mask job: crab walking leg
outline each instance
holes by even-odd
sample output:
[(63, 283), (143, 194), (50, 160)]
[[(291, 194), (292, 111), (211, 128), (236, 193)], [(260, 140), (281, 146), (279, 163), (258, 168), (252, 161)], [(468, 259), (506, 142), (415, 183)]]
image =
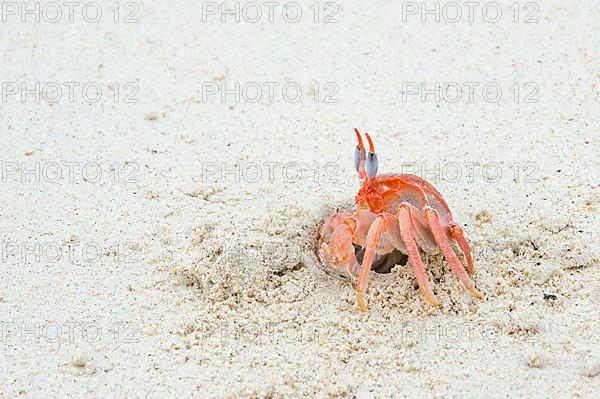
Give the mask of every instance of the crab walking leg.
[(469, 246), (465, 238), (464, 234), (462, 230), (456, 223), (452, 221), (449, 225), (451, 236), (456, 240), (458, 244), (465, 256), (467, 261), (467, 269), (470, 275), (474, 273), (474, 266)]
[(429, 206), (425, 206), (424, 209), (426, 219), (436, 242), (450, 265), (454, 273), (462, 282), (467, 290), (475, 297), (482, 298), (484, 295), (475, 288), (474, 284), (448, 242), (447, 238), (443, 231), (436, 211)]
[(405, 204), (400, 204), (398, 211), (398, 217), (402, 241), (403, 241), (407, 249), (409, 260), (414, 272), (421, 292), (428, 303), (435, 306), (440, 306), (441, 304), (435, 297), (431, 291), (427, 276), (421, 259), (417, 245), (414, 238), (414, 231), (409, 207)]
[(385, 226), (385, 221), (383, 216), (378, 216), (371, 225), (367, 234), (366, 247), (356, 288), (357, 296), (357, 304), (361, 311), (366, 312), (366, 307), (363, 300), (362, 293), (366, 286), (369, 274), (375, 254), (375, 251), (379, 243), (381, 235)]

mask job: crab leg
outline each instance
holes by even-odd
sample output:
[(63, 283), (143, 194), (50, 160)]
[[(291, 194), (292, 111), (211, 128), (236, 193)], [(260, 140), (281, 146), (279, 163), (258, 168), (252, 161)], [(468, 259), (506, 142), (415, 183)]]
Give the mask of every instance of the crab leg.
[(462, 230), (455, 222), (451, 221), (449, 225), (451, 235), (457, 242), (465, 256), (467, 261), (467, 269), (470, 275), (474, 273), (474, 266), (473, 261), (471, 255), (469, 246), (465, 238)]
[(361, 311), (366, 312), (366, 307), (363, 300), (362, 293), (366, 286), (369, 274), (375, 254), (375, 251), (378, 245), (385, 226), (385, 221), (383, 216), (378, 216), (371, 225), (367, 234), (366, 247), (356, 288), (357, 296), (357, 304)]
[(442, 229), (437, 212), (432, 208), (426, 205), (423, 209), (425, 213), (425, 217), (431, 230), (435, 240), (450, 265), (453, 272), (462, 282), (467, 290), (475, 297), (482, 298), (483, 294), (476, 289), (474, 284), (448, 242), (448, 240)]
[(428, 303), (439, 307), (441, 304), (435, 297), (431, 291), (427, 276), (422, 262), (420, 256), (418, 248), (414, 238), (414, 230), (412, 222), (410, 208), (405, 204), (400, 204), (398, 211), (398, 217), (402, 241), (403, 241), (407, 249), (410, 263), (414, 272), (421, 292)]

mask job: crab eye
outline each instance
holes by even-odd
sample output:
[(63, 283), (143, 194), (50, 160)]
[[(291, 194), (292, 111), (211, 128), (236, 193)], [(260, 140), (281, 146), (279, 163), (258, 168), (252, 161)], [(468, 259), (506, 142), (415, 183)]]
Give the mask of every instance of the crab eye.
[(357, 171), (359, 171), (361, 159), (363, 162), (365, 159), (365, 151), (358, 146), (355, 148), (354, 159), (354, 164)]
[(378, 166), (378, 159), (376, 154), (372, 152), (369, 152), (367, 156), (366, 163), (366, 171), (368, 178), (372, 178), (377, 174)]

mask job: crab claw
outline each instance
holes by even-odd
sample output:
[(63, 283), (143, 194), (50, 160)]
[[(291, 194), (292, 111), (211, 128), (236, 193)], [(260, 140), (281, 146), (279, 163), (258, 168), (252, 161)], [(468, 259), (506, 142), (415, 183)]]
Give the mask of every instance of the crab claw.
[(319, 243), (318, 252), (320, 260), (327, 266), (339, 274), (352, 277), (356, 275), (359, 267), (352, 240), (354, 230), (356, 226), (353, 219), (347, 214), (338, 213), (333, 215), (324, 225), (321, 231), (321, 239)]

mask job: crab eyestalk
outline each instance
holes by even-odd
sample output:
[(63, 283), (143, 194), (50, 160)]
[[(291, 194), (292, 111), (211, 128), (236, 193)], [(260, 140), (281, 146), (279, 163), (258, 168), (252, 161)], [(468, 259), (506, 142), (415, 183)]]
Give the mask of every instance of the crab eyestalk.
[(372, 140), (368, 133), (365, 134), (369, 143), (369, 151), (366, 158), (366, 166), (365, 166), (367, 177), (370, 179), (374, 177), (377, 173), (378, 167), (378, 159), (375, 153), (374, 145)]
[(354, 131), (355, 131), (358, 143), (355, 149), (354, 158), (354, 164), (359, 176), (361, 182), (365, 180), (367, 175), (365, 171), (366, 150), (363, 144), (363, 141), (359, 132), (355, 127)]

